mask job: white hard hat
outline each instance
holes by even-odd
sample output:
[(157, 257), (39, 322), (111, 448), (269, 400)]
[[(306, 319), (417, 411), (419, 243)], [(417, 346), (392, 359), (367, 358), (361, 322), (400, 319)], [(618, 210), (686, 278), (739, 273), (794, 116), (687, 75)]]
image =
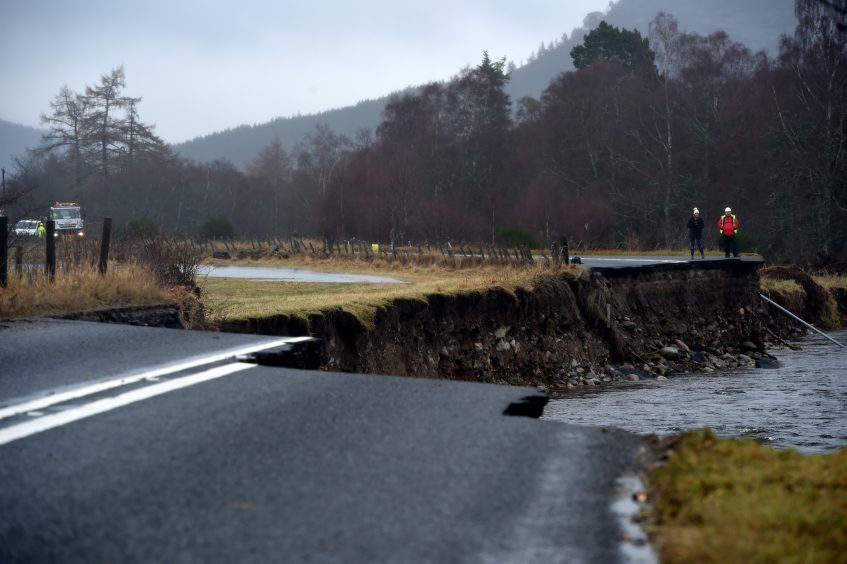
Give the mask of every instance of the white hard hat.
[(693, 207), (693, 213), (695, 214), (699, 213), (699, 209), (695, 207), (694, 209)]
[(730, 207), (726, 207), (724, 211), (728, 213), (732, 211)]

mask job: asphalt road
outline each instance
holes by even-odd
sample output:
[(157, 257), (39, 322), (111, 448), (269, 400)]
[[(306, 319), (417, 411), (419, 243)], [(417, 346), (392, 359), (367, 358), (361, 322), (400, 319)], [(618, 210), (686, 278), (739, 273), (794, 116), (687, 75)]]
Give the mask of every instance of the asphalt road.
[(695, 268), (710, 267), (721, 263), (746, 262), (762, 262), (762, 258), (758, 256), (742, 256), (738, 258), (725, 258), (721, 256), (706, 256), (703, 260), (698, 256), (692, 260), (689, 255), (672, 256), (668, 255), (652, 256), (594, 255), (583, 255), (576, 253), (570, 257), (579, 256), (583, 264), (591, 268), (634, 267), (688, 264)]
[(530, 389), (436, 380), (314, 372), (259, 366), (233, 360), (232, 351), (273, 346), (278, 339), (77, 322), (37, 320), (0, 325), (0, 561), (129, 562), (615, 562), (622, 557), (618, 526), (610, 510), (616, 480), (632, 462), (639, 440), (623, 432), (503, 415), (507, 407), (536, 392)]

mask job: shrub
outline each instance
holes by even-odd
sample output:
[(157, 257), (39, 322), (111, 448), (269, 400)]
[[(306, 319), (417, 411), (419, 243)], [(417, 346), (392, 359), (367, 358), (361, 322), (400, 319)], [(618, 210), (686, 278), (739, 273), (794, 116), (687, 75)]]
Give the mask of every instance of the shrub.
[(153, 274), (157, 283), (166, 288), (180, 286), (192, 288), (195, 286), (195, 277), (199, 269), (201, 259), (203, 255), (203, 250), (191, 241), (184, 241), (168, 240), (160, 238), (152, 238), (142, 240), (142, 247), (140, 255), (141, 261)]
[(234, 238), (236, 233), (234, 226), (231, 221), (224, 216), (220, 215), (211, 218), (201, 225), (199, 231), (201, 237), (206, 240), (211, 239), (230, 239)]
[(125, 239), (136, 239), (155, 238), (159, 233), (159, 227), (156, 221), (146, 215), (141, 217), (134, 218), (120, 225), (115, 234), (120, 238)]
[(538, 243), (536, 238), (530, 233), (517, 227), (509, 227), (500, 232), (501, 237), (508, 245), (515, 246), (523, 246), (531, 248), (538, 248)]

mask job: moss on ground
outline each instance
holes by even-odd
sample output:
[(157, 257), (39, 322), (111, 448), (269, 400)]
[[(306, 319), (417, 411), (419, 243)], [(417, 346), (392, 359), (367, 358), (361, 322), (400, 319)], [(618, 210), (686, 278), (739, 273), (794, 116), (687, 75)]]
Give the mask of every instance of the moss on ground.
[(649, 528), (662, 562), (826, 563), (843, 561), (847, 552), (847, 528), (844, 524), (847, 513), (847, 448), (833, 454), (804, 455), (792, 450), (776, 450), (762, 446), (750, 439), (717, 439), (708, 429), (685, 434), (668, 452), (668, 461), (650, 472), (649, 478), (652, 503), (648, 511)]

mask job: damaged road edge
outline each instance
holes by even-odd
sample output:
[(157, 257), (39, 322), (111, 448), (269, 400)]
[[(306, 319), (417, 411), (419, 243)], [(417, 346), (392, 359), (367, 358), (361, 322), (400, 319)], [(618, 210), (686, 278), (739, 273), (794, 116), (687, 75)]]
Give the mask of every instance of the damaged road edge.
[(311, 370), (316, 370), (320, 368), (324, 350), (324, 341), (316, 338), (308, 338), (289, 343), (270, 349), (238, 356), (235, 358), (240, 362), (251, 363), (263, 366), (278, 367)]
[(517, 416), (528, 417), (538, 419), (542, 416), (544, 408), (549, 401), (549, 397), (545, 395), (534, 395), (522, 397), (518, 402), (510, 403), (504, 411), (502, 415), (511, 416)]

